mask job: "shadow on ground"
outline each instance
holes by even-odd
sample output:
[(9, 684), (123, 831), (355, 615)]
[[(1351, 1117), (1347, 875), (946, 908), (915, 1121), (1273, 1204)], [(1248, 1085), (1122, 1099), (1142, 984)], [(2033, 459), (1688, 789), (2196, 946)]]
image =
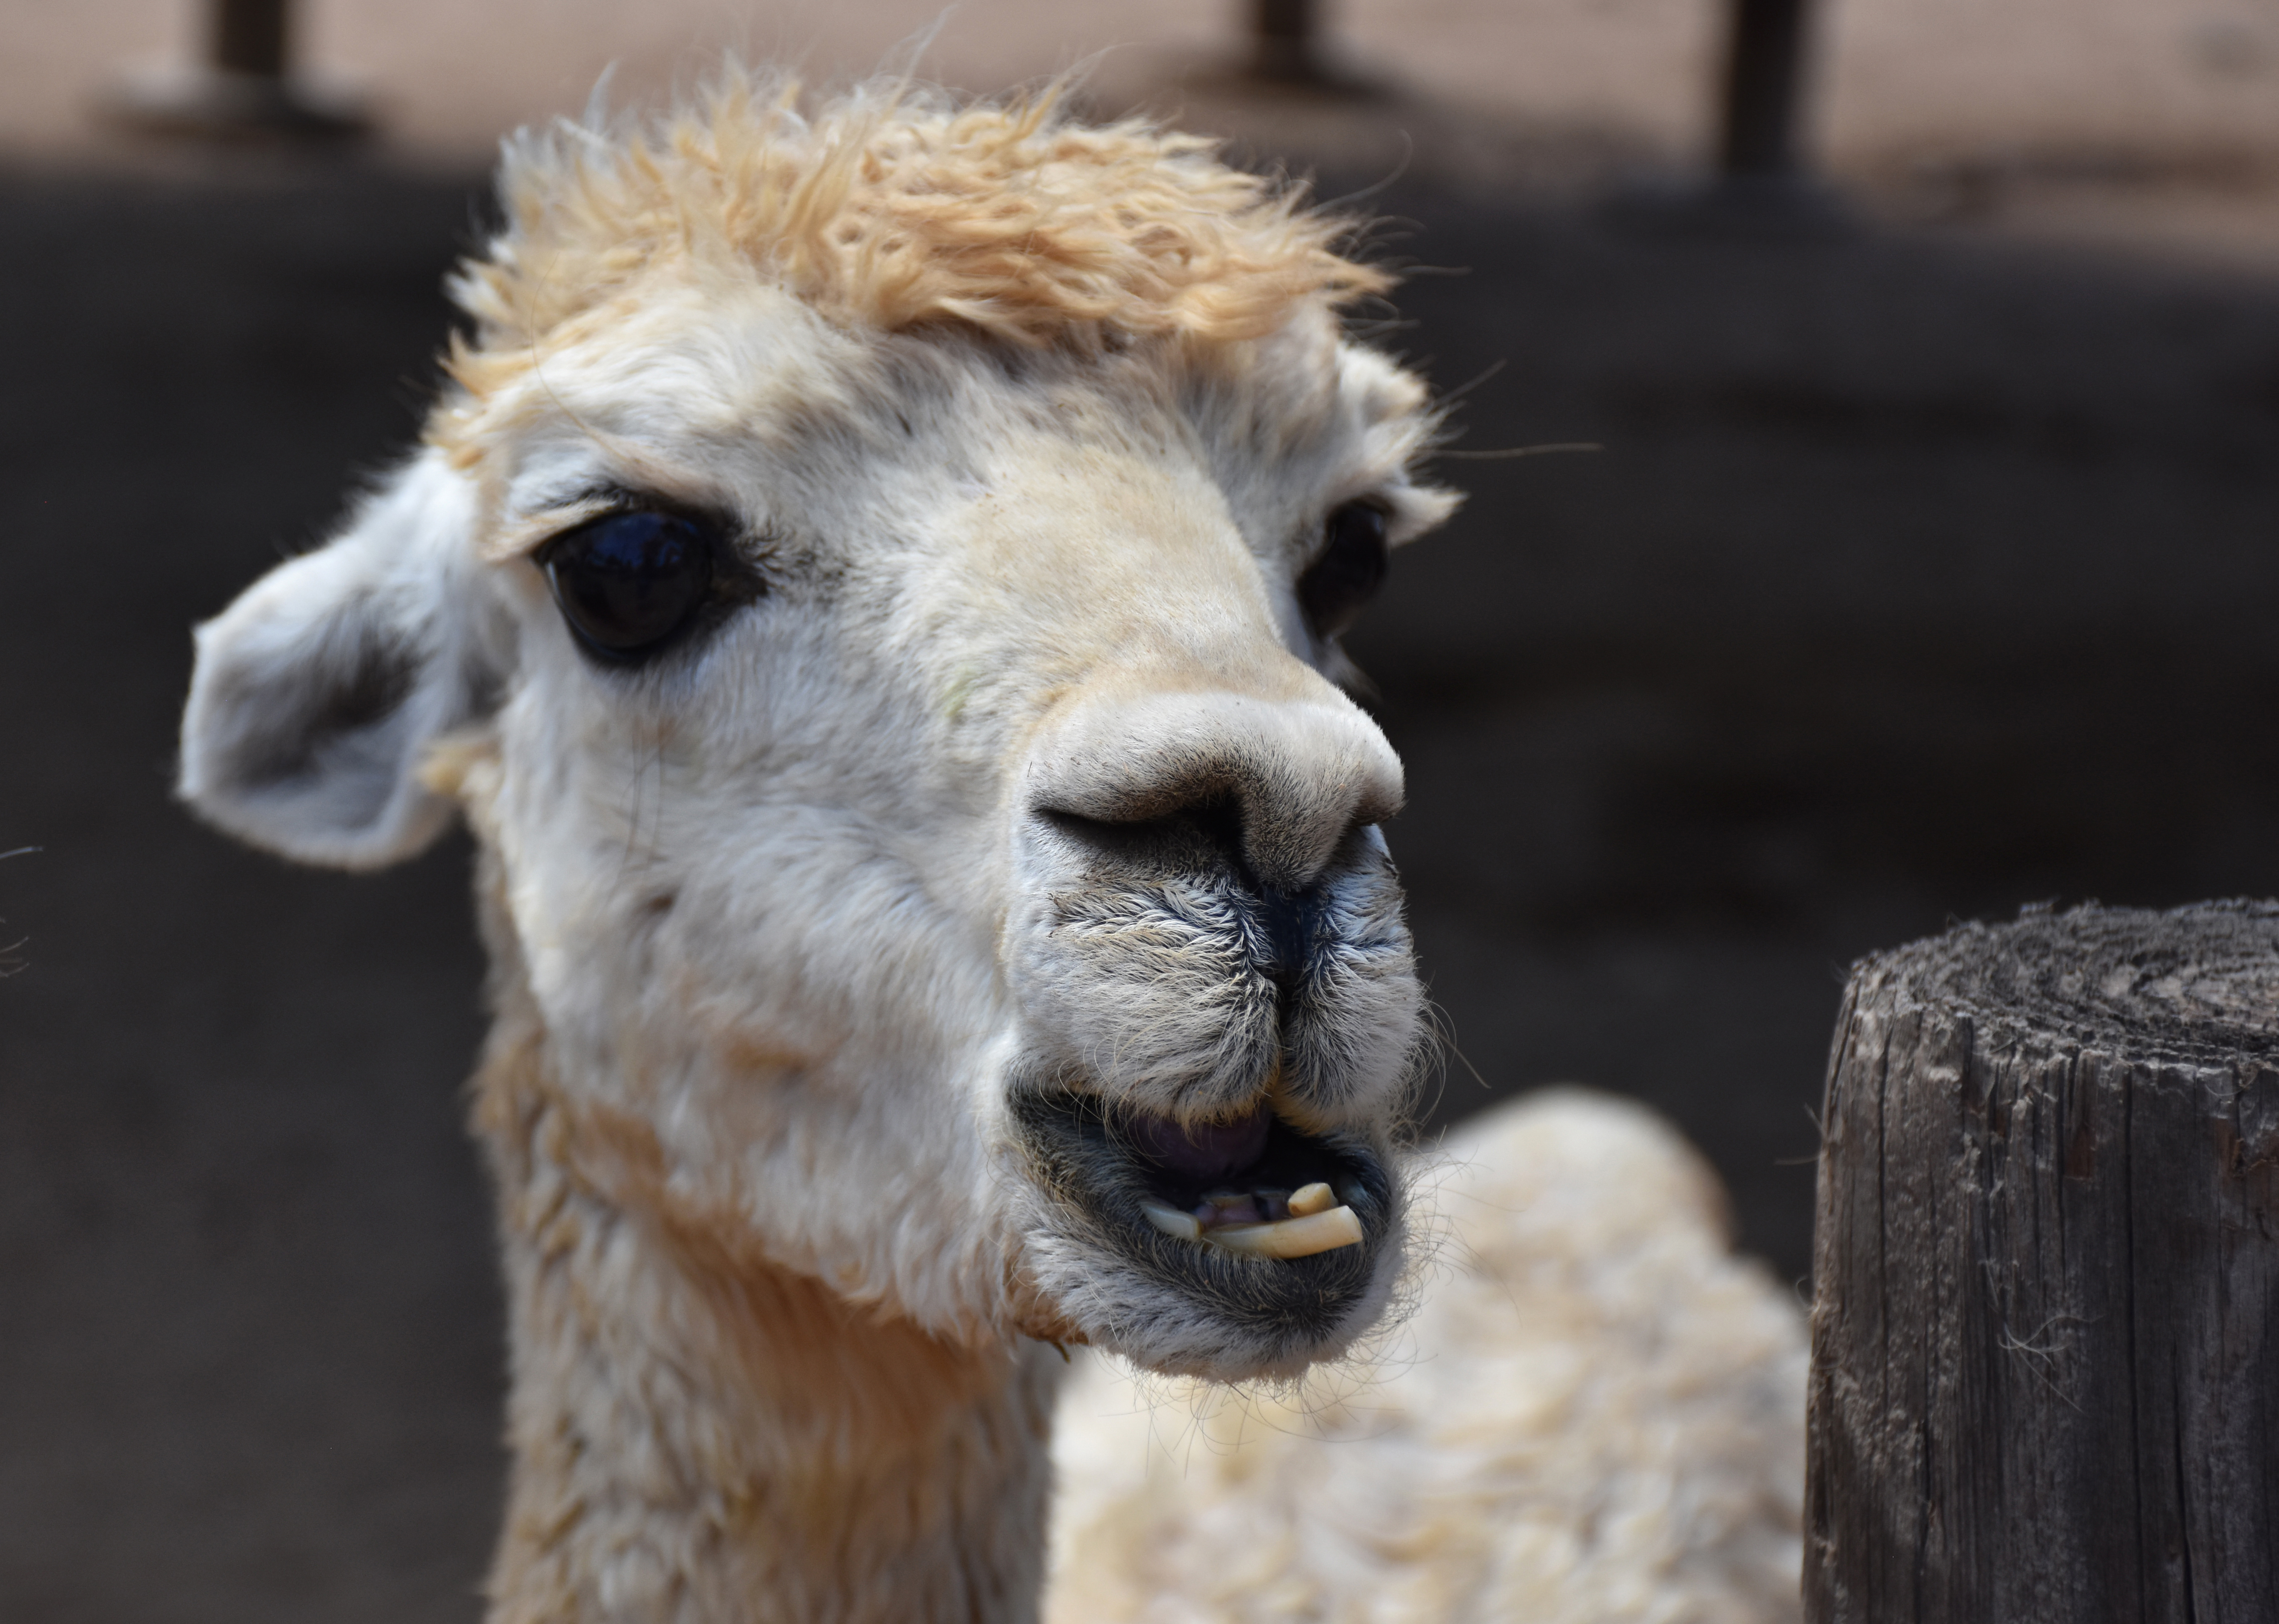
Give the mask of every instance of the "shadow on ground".
[[(2267, 629), (2279, 591), (2279, 287), (1919, 236), (1784, 246), (1638, 234), (1578, 208), (1500, 208), (1416, 190), (1376, 203), (1418, 224), (1401, 250), (1469, 274), (1417, 276), (1392, 336), (1451, 387), (1507, 363), (1464, 400), (1465, 449), (1595, 440), (1597, 455), (1447, 463), (1473, 500), (1454, 528), (1409, 554), (1354, 647), (1410, 770), (1411, 806), (1391, 831), (1454, 1050), (1441, 1119), (1521, 1086), (1576, 1077), (1645, 1096), (1677, 1118), (1726, 1174), (1744, 1240), (1791, 1278), (1807, 1268), (1814, 1107), (1845, 962), (1861, 952), (2048, 896), (2146, 904), (2279, 890), (2279, 658)], [(0, 1616), (45, 1624), (466, 1620), (497, 1512), (500, 1335), (481, 1185), (457, 1100), (480, 1029), (462, 844), (367, 879), (287, 870), (196, 829), (165, 798), (190, 624), (326, 524), (343, 486), (410, 435), (447, 317), (435, 283), (473, 218), (465, 187), (351, 172), (213, 186), (1, 182), (0, 393), (0, 935), (26, 964), (0, 997)]]

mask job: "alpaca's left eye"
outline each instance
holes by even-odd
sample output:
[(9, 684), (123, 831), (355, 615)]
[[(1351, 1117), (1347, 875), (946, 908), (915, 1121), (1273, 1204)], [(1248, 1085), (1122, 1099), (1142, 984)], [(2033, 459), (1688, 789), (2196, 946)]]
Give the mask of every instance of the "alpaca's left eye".
[(1354, 624), (1364, 605), (1378, 592), (1388, 571), (1387, 517), (1380, 508), (1357, 501), (1336, 509), (1326, 522), (1324, 550), (1296, 583), (1298, 599), (1316, 635), (1325, 640), (1338, 636)]
[(615, 512), (593, 520), (550, 540), (538, 555), (561, 614), (579, 641), (593, 653), (612, 662), (636, 662), (661, 650), (688, 625), (713, 582), (715, 539), (710, 529), (689, 518), (652, 511)]

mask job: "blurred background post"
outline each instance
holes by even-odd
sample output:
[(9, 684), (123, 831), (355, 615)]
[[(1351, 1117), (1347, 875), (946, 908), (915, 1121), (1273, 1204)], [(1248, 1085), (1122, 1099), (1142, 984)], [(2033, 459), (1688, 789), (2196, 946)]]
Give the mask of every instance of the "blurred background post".
[(295, 0), (203, 0), (203, 54), (194, 64), (165, 66), (127, 74), (113, 88), (111, 99), (113, 116), (132, 127), (158, 134), (211, 139), (337, 139), (363, 133), (365, 120), (352, 101), (312, 87), (291, 72)]
[(1722, 171), (1728, 179), (1780, 181), (1794, 178), (1799, 164), (1797, 136), (1798, 108), (1802, 87), (1807, 0), (1732, 0), (1730, 30), (1724, 62), (1719, 157)]
[(1322, 76), (1314, 45), (1316, 0), (1249, 0), (1255, 46), (1250, 71), (1259, 79), (1271, 82), (1303, 84), (1316, 83)]

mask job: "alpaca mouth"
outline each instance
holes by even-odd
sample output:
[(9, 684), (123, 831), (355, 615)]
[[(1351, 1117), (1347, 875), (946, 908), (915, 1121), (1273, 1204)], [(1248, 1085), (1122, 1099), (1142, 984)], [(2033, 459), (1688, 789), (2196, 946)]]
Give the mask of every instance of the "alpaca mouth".
[(1358, 1135), (1308, 1133), (1260, 1105), (1229, 1123), (1185, 1127), (1166, 1117), (1106, 1105), (1094, 1093), (1055, 1091), (1015, 1095), (1012, 1114), (1034, 1176), (1062, 1212), (1068, 1232), (1158, 1289), (1169, 1288), (1197, 1312), (1283, 1353), (1342, 1340), (1383, 1289), (1378, 1275), (1397, 1241), (1397, 1191), (1380, 1149)]
[(1363, 1198), (1360, 1184), (1301, 1135), (1275, 1132), (1278, 1121), (1263, 1104), (1232, 1122), (1184, 1126), (1169, 1117), (1125, 1113), (1117, 1126), (1155, 1193), (1140, 1198), (1140, 1214), (1159, 1233), (1256, 1258), (1293, 1259), (1363, 1243), (1366, 1235), (1352, 1202)]

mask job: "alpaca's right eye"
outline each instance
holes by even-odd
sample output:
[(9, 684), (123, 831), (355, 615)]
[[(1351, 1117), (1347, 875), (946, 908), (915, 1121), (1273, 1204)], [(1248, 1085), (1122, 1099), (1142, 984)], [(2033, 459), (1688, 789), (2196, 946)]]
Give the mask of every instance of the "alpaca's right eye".
[(1350, 628), (1383, 584), (1388, 571), (1387, 517), (1383, 509), (1365, 501), (1346, 503), (1327, 517), (1324, 549), (1297, 582), (1296, 595), (1317, 638), (1333, 639)]
[(715, 539), (709, 528), (687, 517), (647, 510), (609, 513), (548, 541), (537, 556), (564, 619), (586, 648), (604, 660), (635, 663), (664, 648), (689, 624), (713, 582)]

